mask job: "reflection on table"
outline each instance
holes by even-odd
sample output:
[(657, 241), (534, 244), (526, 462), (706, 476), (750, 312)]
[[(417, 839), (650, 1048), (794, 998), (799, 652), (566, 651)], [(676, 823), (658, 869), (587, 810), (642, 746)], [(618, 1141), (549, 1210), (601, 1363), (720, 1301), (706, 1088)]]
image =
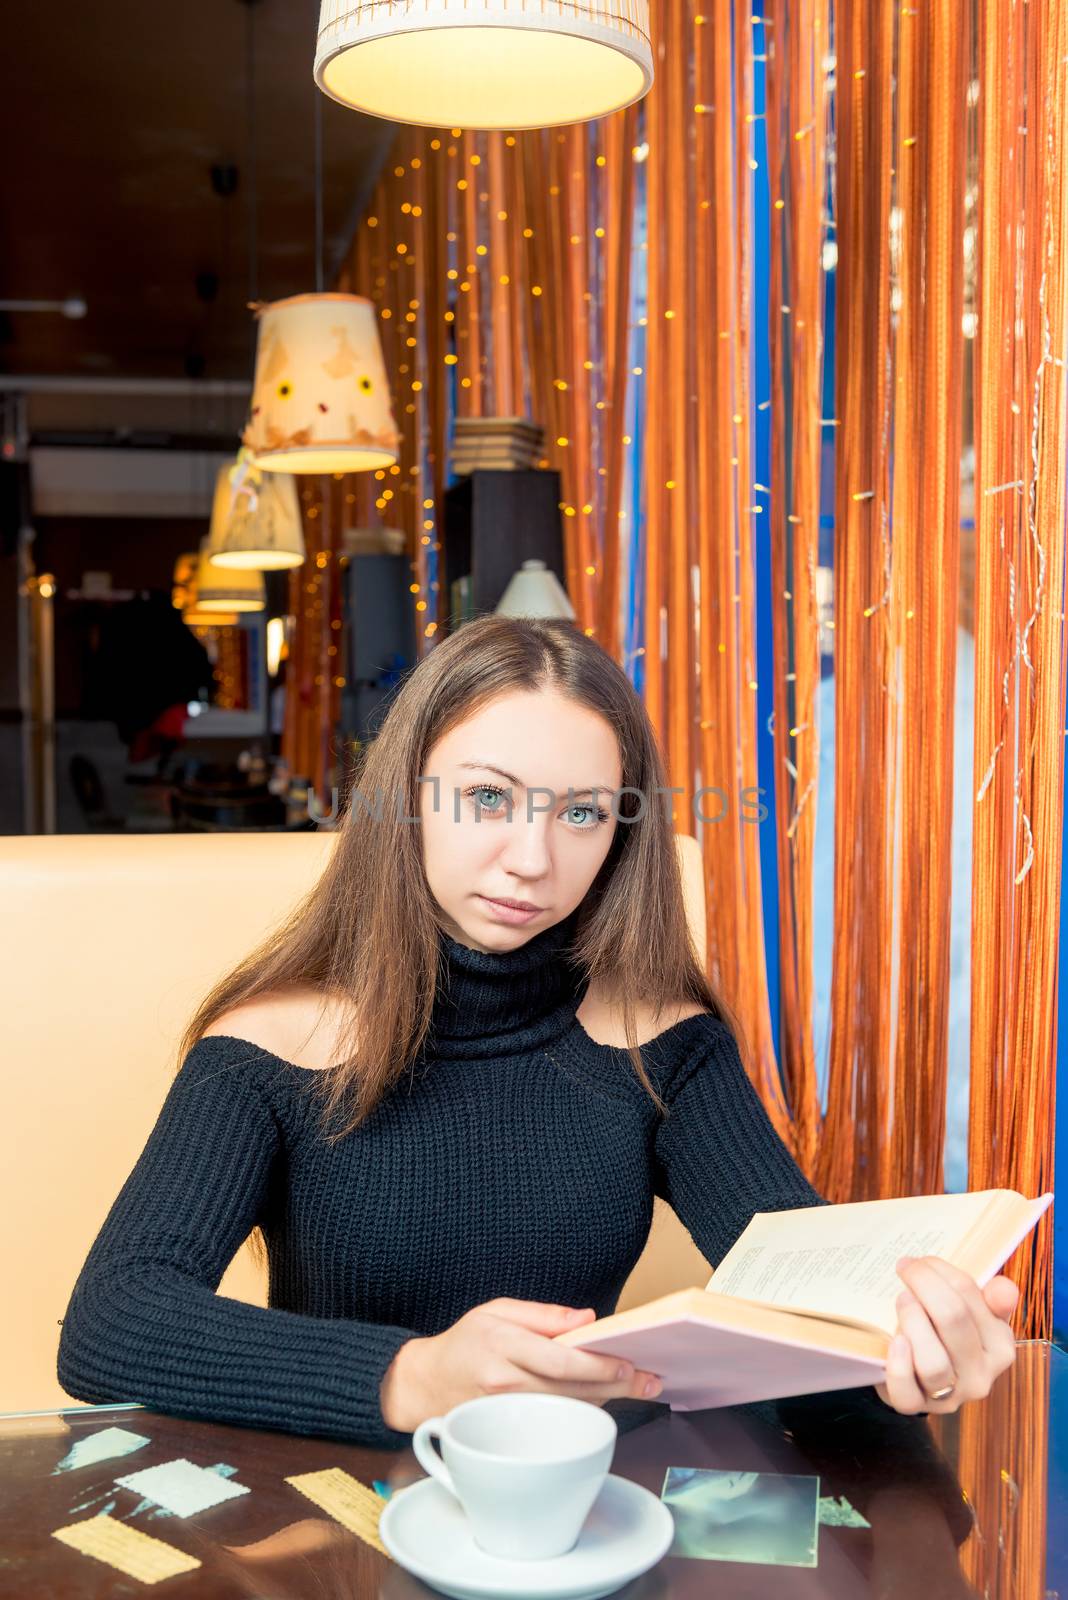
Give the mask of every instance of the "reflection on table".
[[(946, 1418), (901, 1418), (867, 1390), (675, 1415), (656, 1402), (609, 1401), (620, 1430), (612, 1470), (666, 1500), (676, 1521), (676, 1541), (657, 1566), (619, 1592), (629, 1600), (671, 1600), (716, 1594), (726, 1600), (765, 1596), (879, 1596), (881, 1600), (1040, 1600), (1068, 1589), (1068, 1354), (1046, 1343), (1022, 1343), (1016, 1361), (987, 1399)], [(150, 1586), (52, 1535), (100, 1516), (148, 1535), (198, 1565), (164, 1579), (168, 1593), (225, 1597), (426, 1600), (428, 1588), (392, 1561), (376, 1537), (376, 1516), (391, 1496), (424, 1476), (411, 1452), (377, 1452), (339, 1441), (216, 1425), (129, 1405), (0, 1416), (0, 1596), (59, 1595), (75, 1600), (133, 1594)], [(333, 1469), (350, 1485), (350, 1524), (372, 1509), (362, 1537), (288, 1480)], [(146, 1494), (116, 1482), (148, 1471), (150, 1484), (170, 1484)], [(229, 1497), (191, 1511), (203, 1482)], [(170, 1511), (154, 1494), (177, 1496)], [(190, 1468), (151, 1473), (179, 1461)]]

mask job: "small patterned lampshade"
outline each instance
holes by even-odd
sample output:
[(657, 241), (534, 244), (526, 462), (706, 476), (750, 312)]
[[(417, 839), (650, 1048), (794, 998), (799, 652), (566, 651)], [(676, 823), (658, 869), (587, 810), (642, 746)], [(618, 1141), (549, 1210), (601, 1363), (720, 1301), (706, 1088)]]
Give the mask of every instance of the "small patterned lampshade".
[(209, 550), (212, 562), (219, 567), (274, 570), (298, 566), (305, 560), (305, 549), (296, 484), (293, 475), (279, 472), (262, 473), (254, 469), (247, 474), (239, 488), (232, 479), (233, 466), (225, 465), (217, 475), (209, 537)]
[(234, 613), (261, 610), (266, 607), (266, 595), (262, 571), (252, 569), (226, 568), (217, 565), (210, 557), (207, 537), (201, 543), (196, 580), (195, 610), (199, 613)]
[(237, 612), (210, 611), (206, 612), (198, 610), (196, 584), (200, 560), (199, 550), (181, 553), (176, 559), (173, 577), (172, 599), (174, 607), (180, 610), (183, 622), (192, 628), (208, 626), (218, 627), (238, 624)]
[(258, 346), (250, 416), (242, 438), (260, 468), (271, 471), (310, 473), (361, 471), (392, 465), (399, 454), (399, 436), (392, 413), (389, 389), (373, 305), (364, 297), (341, 293), (302, 294), (265, 305), (259, 309)]
[(191, 628), (204, 627), (215, 627), (234, 626), (238, 624), (239, 618), (237, 612), (221, 612), (200, 610), (197, 606), (193, 605), (182, 611), (182, 621)]
[(399, 122), (439, 127), (522, 129), (578, 122), (605, 115), (641, 99), (654, 81), (648, 0), (425, 0), (322, 0), (314, 74), (317, 83), (331, 97), (355, 108)]
[(195, 598), (195, 583), (199, 560), (198, 551), (188, 551), (180, 554), (175, 561), (172, 582), (172, 602), (175, 609), (184, 610)]

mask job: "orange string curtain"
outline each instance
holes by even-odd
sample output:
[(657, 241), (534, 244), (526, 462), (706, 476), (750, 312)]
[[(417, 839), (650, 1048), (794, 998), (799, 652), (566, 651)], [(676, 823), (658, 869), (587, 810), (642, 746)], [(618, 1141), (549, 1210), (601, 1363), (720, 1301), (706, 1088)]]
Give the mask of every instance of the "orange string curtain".
[(887, 1080), (889, 1058), (893, 895), (892, 865), (893, 701), (888, 691), (890, 647), (885, 627), (872, 628), (863, 611), (886, 589), (889, 572), (890, 437), (890, 219), (894, 8), (889, 0), (863, 0), (839, 16), (836, 37), (836, 298), (834, 586), (835, 702), (833, 955), (827, 1118), (818, 1153), (817, 1179), (831, 1199), (875, 1197), (888, 1123)]
[(961, 415), (965, 13), (951, 0), (941, 0), (906, 19), (886, 0), (850, 11), (838, 48), (838, 337), (856, 355), (838, 363), (839, 454), (836, 478), (836, 774), (835, 974), (831, 1042), (831, 1099), (819, 1170), (826, 1192), (838, 1199), (941, 1190), (945, 1118), (951, 890), (950, 863)]
[[(901, 814), (894, 872), (896, 995), (890, 1089), (891, 1125), (881, 1152), (880, 1188), (890, 1194), (942, 1190), (948, 1036), (955, 669), (958, 602), (963, 344), (963, 250), (967, 13), (955, 0), (938, 0), (899, 28), (897, 110), (893, 164), (900, 229), (890, 228), (898, 307), (894, 343), (892, 527), (892, 593), (868, 623), (888, 626), (892, 640), (899, 760), (897, 805)], [(880, 607), (885, 590), (867, 604)]]
[(774, 657), (782, 666), (773, 683), (776, 819), (779, 887), (780, 1053), (784, 1086), (792, 1116), (796, 1152), (805, 1169), (812, 1171), (821, 1127), (812, 1021), (813, 963), (811, 903), (819, 769), (820, 618), (816, 584), (819, 545), (824, 341), (828, 84), (831, 74), (829, 0), (772, 0), (766, 7), (767, 128), (770, 208), (769, 339), (772, 396), (758, 400), (773, 410), (770, 501), (771, 599)]
[[(339, 287), (374, 298), (403, 439), (398, 466), (353, 484), (357, 520), (399, 525), (407, 536), (420, 651), (431, 648), (448, 600), (433, 588), (452, 415), (531, 416), (545, 428), (544, 463), (561, 471), (566, 577), (578, 623), (621, 658), (625, 608), (638, 595), (646, 703), (667, 755), (677, 825), (698, 832), (707, 869), (709, 971), (739, 1018), (747, 1063), (774, 1124), (830, 1199), (867, 1198), (941, 1187), (947, 1066), (955, 645), (958, 605), (961, 441), (972, 431), (965, 366), (974, 352), (977, 536), (970, 1188), (1006, 1183), (1034, 1195), (1050, 1185), (1064, 709), (1064, 89), (1065, 19), (1054, 0), (901, 8), (886, 0), (770, 0), (764, 11), (771, 258), (771, 394), (753, 392), (754, 19), (738, 0), (667, 0), (652, 11), (658, 79), (642, 104), (597, 123), (516, 133), (402, 128), (361, 225)], [(771, 555), (776, 845), (779, 865), (782, 1037), (771, 1036), (757, 815), (756, 553), (763, 538)], [(820, 622), (816, 591), (821, 471), (834, 456), (834, 883), (812, 883), (819, 766)], [(831, 1023), (824, 1108), (812, 1031), (814, 896), (834, 905)], [(1040, 1226), (1019, 1331), (1048, 1327), (1048, 1220)], [(833, 414), (822, 409), (827, 262), (836, 272)], [(771, 407), (771, 483), (755, 483), (753, 427), (757, 406)], [(963, 258), (974, 225), (978, 338), (965, 338)], [(641, 526), (633, 538), (623, 494), (630, 463), (640, 482)], [(646, 297), (639, 331), (630, 314), (640, 254)], [(631, 410), (641, 419), (640, 456), (628, 430)], [(979, 183), (969, 199), (969, 138)]]
[[(1068, 207), (1066, 203), (1068, 11), (1056, 0), (1019, 7), (1010, 0), (984, 0), (978, 11), (978, 331), (975, 343), (976, 549), (976, 675), (973, 831), (970, 1187), (1010, 1186), (1035, 1195), (1052, 1187), (1065, 707), (1064, 581), (1066, 493), (1065, 357), (1068, 352)], [(1016, 1325), (1026, 1337), (1048, 1337), (1050, 1328), (1052, 1227), (1048, 1212), (1017, 1261), (1016, 1274), (1026, 1290)]]

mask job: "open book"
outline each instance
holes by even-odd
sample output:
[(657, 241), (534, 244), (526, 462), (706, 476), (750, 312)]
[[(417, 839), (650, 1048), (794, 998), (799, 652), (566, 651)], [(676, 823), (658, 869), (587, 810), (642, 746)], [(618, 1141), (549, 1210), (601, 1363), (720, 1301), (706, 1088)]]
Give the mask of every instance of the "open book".
[(998, 1189), (969, 1193), (912, 1197), (756, 1213), (704, 1288), (686, 1288), (555, 1336), (558, 1341), (596, 1352), (618, 1355), (664, 1379), (658, 1401), (682, 1411), (868, 1385), (884, 1380), (887, 1347), (897, 1328), (896, 1297), (906, 1287), (894, 1268), (901, 1256), (939, 1256), (970, 1274), (982, 1288), (1031, 1231), (1053, 1199), (1051, 1192), (1031, 1201), (1012, 1190)]

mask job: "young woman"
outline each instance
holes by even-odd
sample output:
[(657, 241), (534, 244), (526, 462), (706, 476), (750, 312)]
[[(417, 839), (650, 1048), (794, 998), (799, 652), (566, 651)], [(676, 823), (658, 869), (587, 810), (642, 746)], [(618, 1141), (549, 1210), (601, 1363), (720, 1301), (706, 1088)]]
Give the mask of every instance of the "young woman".
[[(593, 1400), (658, 1394), (656, 1375), (552, 1341), (559, 1331), (609, 1313), (646, 1242), (655, 1194), (669, 1201), (709, 1261), (716, 1265), (756, 1211), (822, 1204), (774, 1131), (743, 1066), (731, 1017), (697, 964), (690, 945), (662, 761), (641, 700), (611, 657), (570, 624), (482, 616), (440, 643), (403, 684), (358, 772), (328, 867), (296, 912), (205, 999), (180, 1045), (180, 1068), (145, 1147), (98, 1234), (74, 1289), (62, 1328), (57, 1375), (69, 1395), (89, 1401), (138, 1400), (161, 1411), (380, 1445), (406, 1445), (418, 1421), (480, 1393), (539, 1389)], [(895, 1411), (949, 1411), (984, 1394), (1015, 1354), (1008, 1322), (1017, 1290), (1001, 1276), (982, 1289), (947, 1263), (929, 1258), (901, 1267), (900, 1329), (879, 1394)], [(270, 1306), (258, 1308), (215, 1294), (229, 1260), (254, 1229), (267, 1246)]]

